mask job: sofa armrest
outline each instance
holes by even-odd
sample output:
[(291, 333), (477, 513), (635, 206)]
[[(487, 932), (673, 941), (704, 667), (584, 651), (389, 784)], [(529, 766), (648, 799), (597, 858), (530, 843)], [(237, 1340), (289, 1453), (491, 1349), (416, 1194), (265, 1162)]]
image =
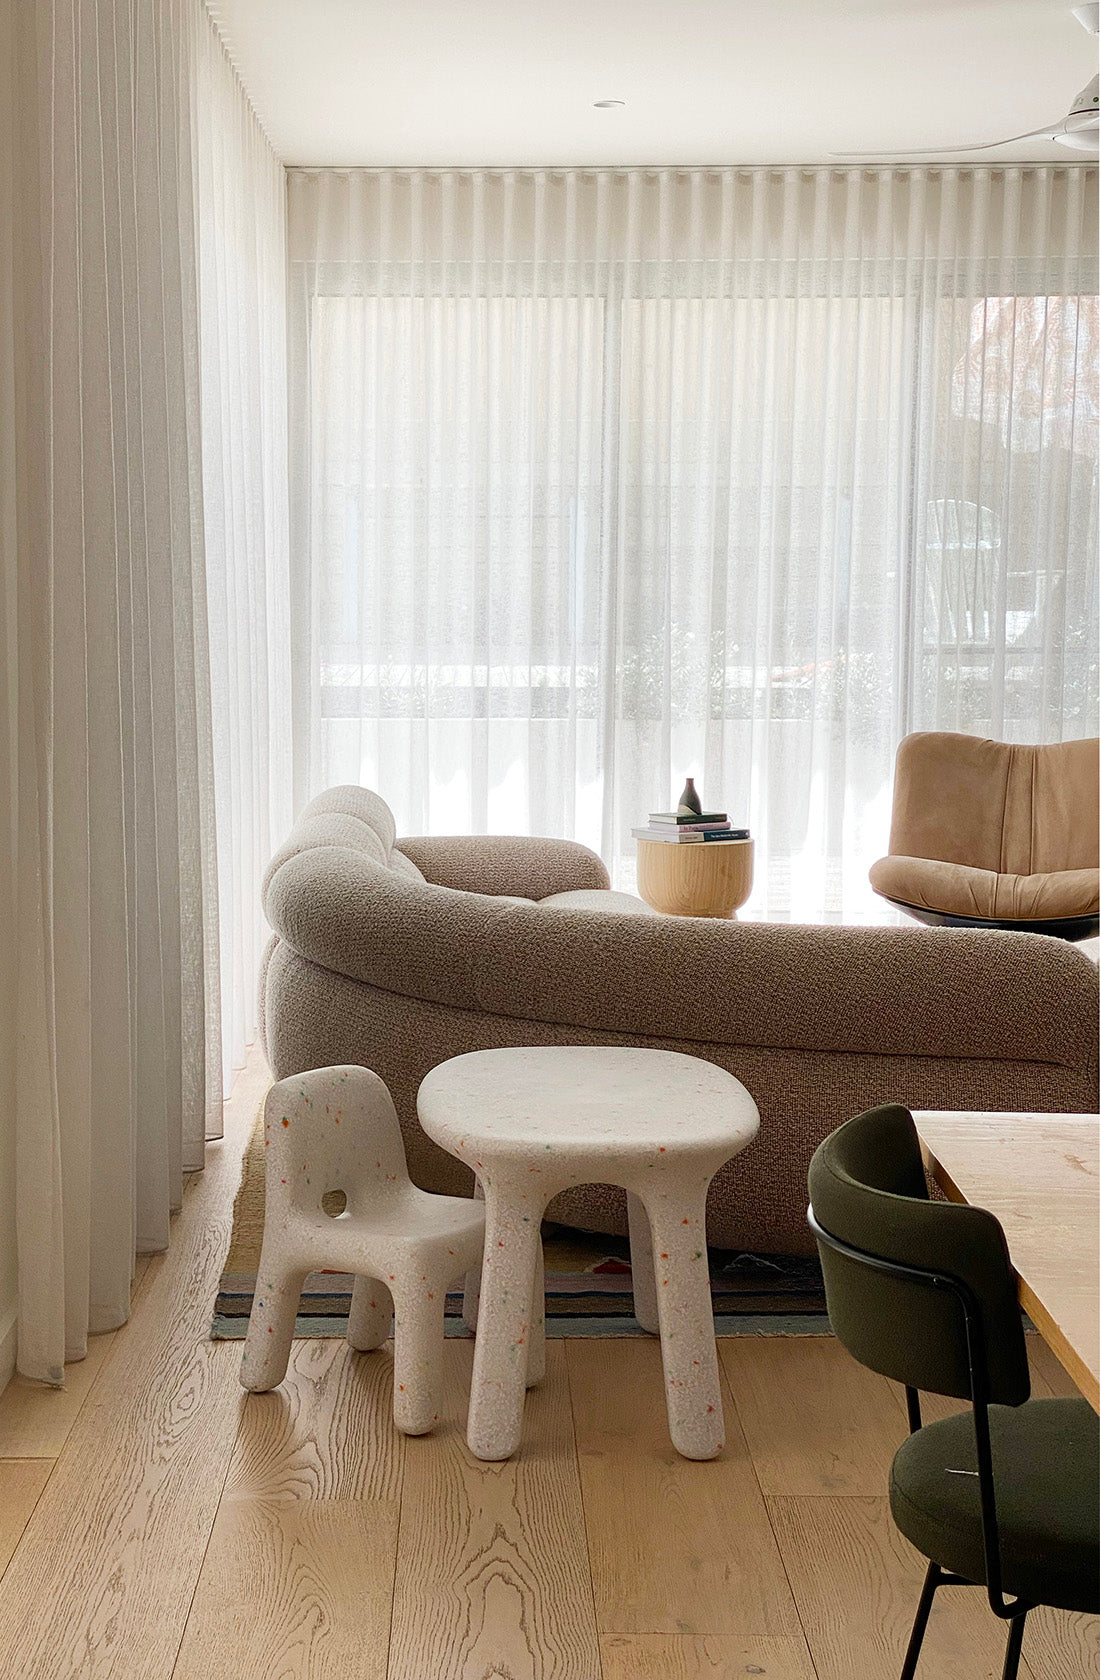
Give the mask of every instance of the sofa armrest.
[(609, 888), (609, 874), (601, 859), (588, 848), (573, 841), (533, 837), (489, 836), (415, 837), (398, 839), (395, 848), (414, 863), (430, 884), (491, 896), (511, 896), (536, 900), (564, 891)]

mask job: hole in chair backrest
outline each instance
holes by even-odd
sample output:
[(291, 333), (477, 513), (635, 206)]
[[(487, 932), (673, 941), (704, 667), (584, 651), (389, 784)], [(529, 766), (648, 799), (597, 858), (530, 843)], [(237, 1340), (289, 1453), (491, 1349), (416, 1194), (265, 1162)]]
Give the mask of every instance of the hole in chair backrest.
[(347, 1197), (345, 1191), (336, 1189), (328, 1191), (322, 1196), (321, 1203), (324, 1213), (331, 1218), (338, 1218), (347, 1210)]

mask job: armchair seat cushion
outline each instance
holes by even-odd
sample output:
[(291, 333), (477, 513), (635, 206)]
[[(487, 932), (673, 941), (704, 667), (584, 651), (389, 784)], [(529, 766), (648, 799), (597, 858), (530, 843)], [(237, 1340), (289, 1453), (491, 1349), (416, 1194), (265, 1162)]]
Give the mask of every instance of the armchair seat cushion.
[(1005, 873), (933, 859), (893, 855), (878, 860), (869, 872), (873, 890), (894, 901), (921, 909), (970, 918), (1004, 921), (1051, 920), (1096, 914), (1100, 905), (1100, 869), (1084, 868), (1026, 875)]

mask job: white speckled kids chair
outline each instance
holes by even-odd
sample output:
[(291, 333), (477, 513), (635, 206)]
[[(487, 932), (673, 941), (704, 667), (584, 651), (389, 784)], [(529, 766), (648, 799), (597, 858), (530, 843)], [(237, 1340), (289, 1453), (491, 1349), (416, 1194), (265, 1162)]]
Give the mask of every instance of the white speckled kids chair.
[[(484, 1235), (484, 1204), (479, 1200), (429, 1194), (414, 1186), (409, 1177), (397, 1114), (386, 1086), (373, 1072), (355, 1065), (309, 1071), (274, 1084), (265, 1104), (266, 1206), (262, 1252), (241, 1371), (242, 1386), (256, 1392), (276, 1387), (286, 1373), (302, 1286), (308, 1274), (319, 1269), (341, 1270), (356, 1275), (347, 1335), (352, 1346), (364, 1352), (378, 1347), (390, 1334), (391, 1309), (394, 1315), (394, 1422), (405, 1434), (430, 1431), (437, 1419), (446, 1290), (460, 1274), (480, 1268)], [(334, 1216), (325, 1211), (321, 1199), (339, 1190), (347, 1200), (343, 1211)]]

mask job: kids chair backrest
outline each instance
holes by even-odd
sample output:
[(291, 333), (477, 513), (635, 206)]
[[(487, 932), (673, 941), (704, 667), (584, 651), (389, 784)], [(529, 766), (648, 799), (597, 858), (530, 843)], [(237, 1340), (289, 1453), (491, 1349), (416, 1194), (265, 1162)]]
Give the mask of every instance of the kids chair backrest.
[(285, 1199), (284, 1206), (311, 1220), (326, 1221), (332, 1216), (321, 1204), (332, 1192), (344, 1192), (348, 1213), (361, 1214), (390, 1202), (411, 1187), (398, 1118), (387, 1087), (375, 1074), (359, 1067), (338, 1066), (289, 1077), (272, 1086), (265, 1103), (264, 1136), (269, 1198)]

